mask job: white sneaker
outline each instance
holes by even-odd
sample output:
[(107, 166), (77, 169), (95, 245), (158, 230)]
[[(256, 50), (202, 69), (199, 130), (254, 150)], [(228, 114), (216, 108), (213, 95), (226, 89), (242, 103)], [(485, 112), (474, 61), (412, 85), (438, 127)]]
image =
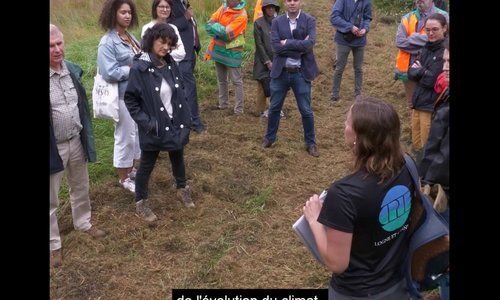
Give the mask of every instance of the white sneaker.
[(268, 110), (266, 110), (260, 114), (261, 117), (268, 118)]
[(129, 178), (127, 178), (123, 181), (119, 180), (120, 185), (124, 188), (128, 190), (133, 193), (135, 193), (135, 182)]
[(286, 117), (283, 111), (281, 109), (280, 113), (280, 117), (281, 119), (285, 119)]

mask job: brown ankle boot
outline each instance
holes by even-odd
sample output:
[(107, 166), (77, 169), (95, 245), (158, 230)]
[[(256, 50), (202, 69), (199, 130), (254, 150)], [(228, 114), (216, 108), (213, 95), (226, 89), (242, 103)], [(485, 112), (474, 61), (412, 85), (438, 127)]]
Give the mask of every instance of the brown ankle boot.
[(181, 188), (177, 189), (177, 193), (183, 203), (186, 207), (195, 207), (195, 205), (191, 197), (191, 193), (190, 188), (187, 184), (184, 188)]
[(150, 223), (156, 221), (157, 217), (149, 207), (149, 203), (147, 199), (144, 199), (137, 202), (136, 203), (136, 213), (142, 218), (146, 221)]
[(50, 256), (50, 263), (51, 267), (57, 268), (61, 266), (62, 264), (62, 248), (61, 248), (51, 251)]

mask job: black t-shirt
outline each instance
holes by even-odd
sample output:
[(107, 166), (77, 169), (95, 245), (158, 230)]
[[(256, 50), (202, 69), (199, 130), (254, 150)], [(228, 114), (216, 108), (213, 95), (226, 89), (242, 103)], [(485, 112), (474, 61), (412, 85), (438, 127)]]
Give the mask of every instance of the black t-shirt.
[[(346, 295), (359, 297), (380, 293), (400, 281), (403, 277), (401, 271), (408, 245), (408, 236), (407, 232), (411, 205), (414, 192), (414, 185), (407, 169), (404, 167), (391, 179), (379, 184), (379, 178), (364, 171), (359, 171), (334, 182), (329, 189), (319, 216), (318, 221), (328, 227), (353, 234), (349, 264), (347, 269), (341, 274), (332, 276), (330, 284), (338, 292)], [(391, 257), (386, 255), (393, 245), (397, 249)]]

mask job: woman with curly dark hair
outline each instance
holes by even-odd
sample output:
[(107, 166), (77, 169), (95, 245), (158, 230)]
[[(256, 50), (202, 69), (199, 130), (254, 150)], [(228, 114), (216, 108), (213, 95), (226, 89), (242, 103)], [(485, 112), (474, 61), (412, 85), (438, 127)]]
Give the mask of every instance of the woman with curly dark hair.
[(191, 121), (191, 114), (183, 89), (184, 88), (178, 67), (170, 53), (177, 43), (178, 38), (173, 28), (165, 23), (157, 23), (151, 28), (146, 30), (142, 43), (144, 53), (136, 56), (130, 72), (129, 82), (125, 94), (125, 103), (133, 119), (138, 125), (140, 140), (140, 146), (142, 151), (141, 160), (136, 179), (136, 209), (138, 214), (148, 222), (156, 221), (156, 216), (149, 206), (148, 193), (148, 183), (160, 151), (167, 151), (171, 162), (173, 175), (178, 195), (186, 207), (194, 207), (189, 187), (186, 180), (183, 148), (189, 140)]
[(123, 100), (129, 76), (130, 67), (132, 63), (133, 56), (141, 52), (140, 45), (136, 38), (126, 30), (130, 28), (137, 26), (138, 20), (135, 3), (131, 0), (107, 0), (104, 4), (99, 19), (99, 24), (106, 32), (100, 41), (98, 48), (97, 55), (98, 73), (102, 75), (103, 79), (111, 83), (118, 83), (119, 99), (119, 121), (115, 124), (113, 164), (117, 171), (120, 185), (131, 192), (135, 192), (135, 177), (134, 160), (138, 160), (140, 157), (139, 141), (137, 131), (137, 127), (127, 110)]

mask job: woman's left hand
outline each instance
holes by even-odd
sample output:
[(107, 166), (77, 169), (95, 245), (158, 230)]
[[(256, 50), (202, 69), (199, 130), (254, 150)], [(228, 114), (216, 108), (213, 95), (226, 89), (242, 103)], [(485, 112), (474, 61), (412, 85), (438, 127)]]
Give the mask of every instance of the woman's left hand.
[(303, 208), (303, 212), (305, 217), (309, 223), (314, 222), (316, 222), (319, 216), (322, 207), (322, 203), (320, 202), (319, 197), (316, 193), (314, 195), (310, 197), (308, 201), (307, 200)]

